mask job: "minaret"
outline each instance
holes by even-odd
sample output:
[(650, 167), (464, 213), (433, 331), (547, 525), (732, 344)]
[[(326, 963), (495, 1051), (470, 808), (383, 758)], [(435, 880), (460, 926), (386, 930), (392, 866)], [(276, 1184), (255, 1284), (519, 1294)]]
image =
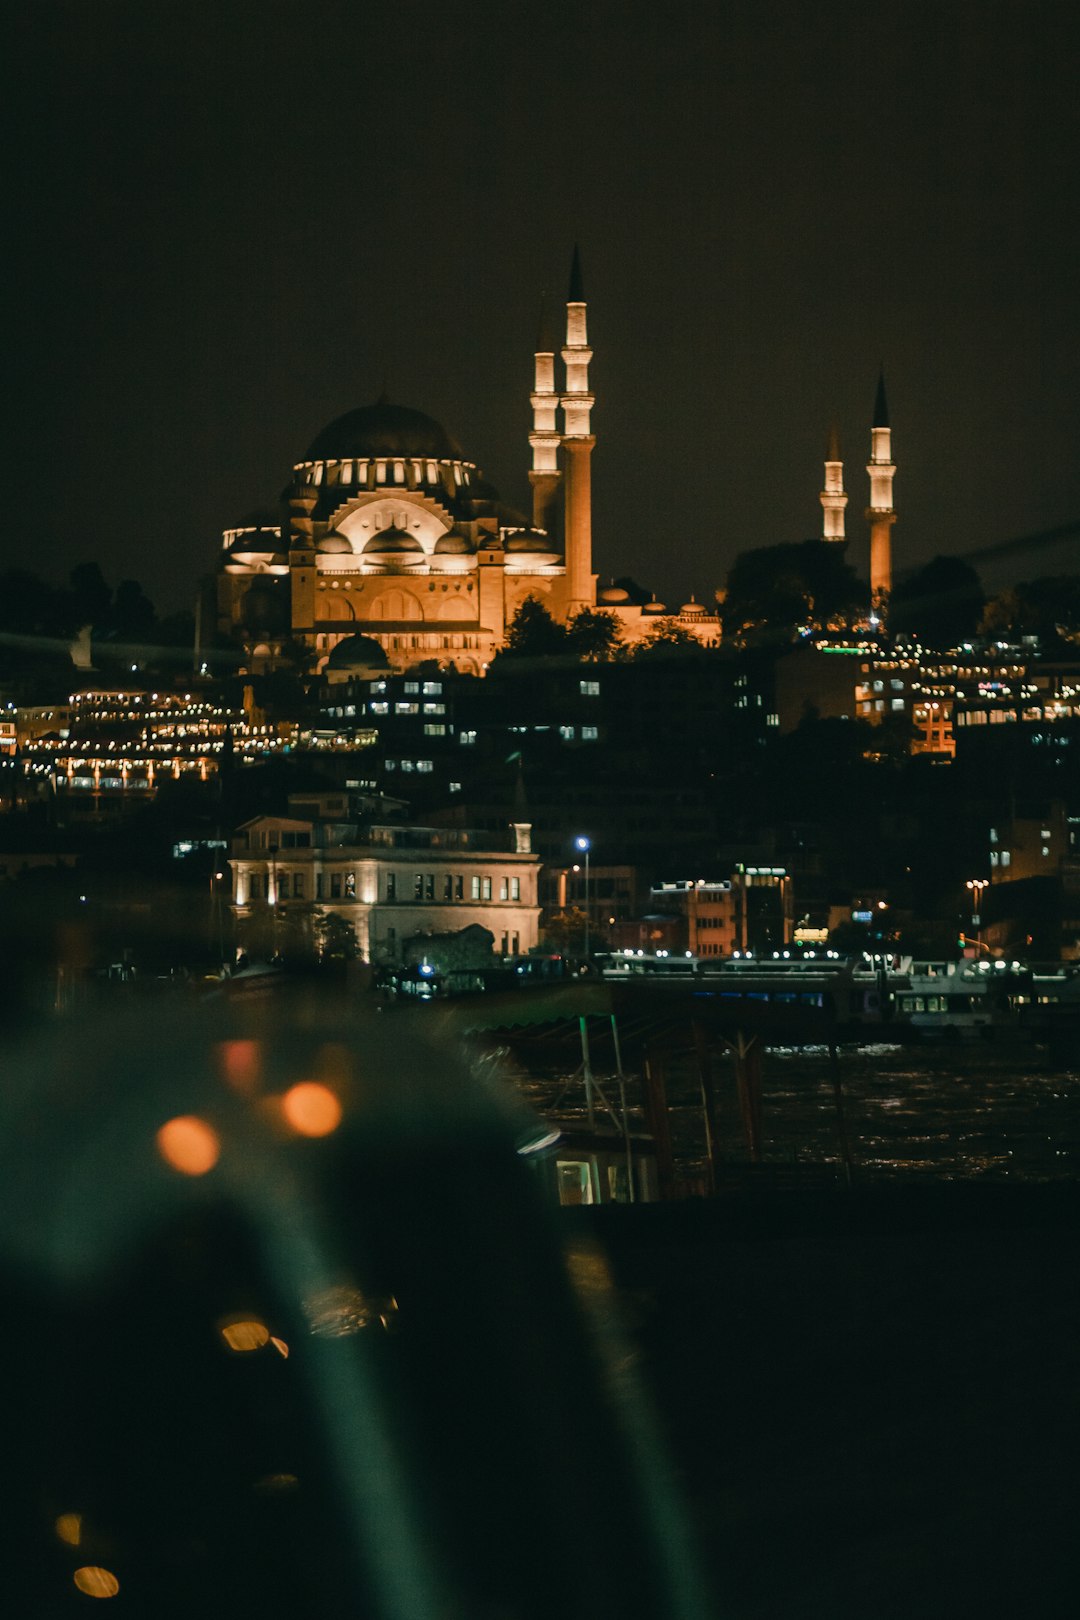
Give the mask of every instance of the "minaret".
[(588, 368), (592, 355), (587, 343), (586, 306), (578, 247), (574, 247), (567, 303), (566, 343), (561, 353), (566, 369), (565, 391), (561, 400), (564, 415), (565, 479), (565, 560), (568, 615), (595, 604), (595, 577), (592, 571), (590, 457), (596, 440), (590, 430), (590, 414), (594, 401), (589, 391)]
[(891, 459), (891, 437), (883, 371), (879, 377), (873, 417), (871, 459), (867, 467), (870, 480), (870, 503), (865, 514), (870, 524), (871, 609), (882, 621), (886, 614), (892, 583), (891, 548), (891, 529), (896, 519), (893, 503), (892, 484), (896, 468)]
[(529, 477), (533, 490), (533, 526), (550, 534), (554, 531), (557, 513), (557, 499), (561, 476), (558, 464), (558, 449), (561, 442), (557, 422), (557, 410), (560, 402), (555, 387), (555, 342), (546, 294), (542, 299), (536, 351), (534, 357), (534, 390), (530, 397), (533, 414), (533, 428), (528, 437), (533, 456)]
[(826, 453), (824, 487), (819, 496), (823, 511), (823, 541), (845, 543), (845, 511), (848, 499), (843, 487), (843, 465), (840, 453), (838, 432), (834, 423), (830, 429)]

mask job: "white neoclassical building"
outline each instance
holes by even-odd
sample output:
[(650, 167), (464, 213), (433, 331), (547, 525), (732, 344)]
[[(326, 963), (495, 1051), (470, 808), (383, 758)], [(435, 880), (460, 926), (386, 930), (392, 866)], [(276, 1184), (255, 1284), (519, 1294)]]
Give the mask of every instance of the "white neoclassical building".
[(508, 826), (505, 840), (472, 830), (410, 827), (393, 824), (360, 824), (317, 817), (262, 815), (240, 826), (233, 840), (231, 858), (232, 904), (241, 940), (260, 923), (282, 932), (294, 923), (307, 932), (332, 912), (353, 926), (362, 958), (376, 964), (401, 962), (405, 943), (420, 936), (449, 934), (476, 924), (492, 932), (494, 952), (503, 956), (525, 955), (537, 945), (540, 910), (537, 893), (540, 858), (531, 851), (531, 827), (524, 822)]

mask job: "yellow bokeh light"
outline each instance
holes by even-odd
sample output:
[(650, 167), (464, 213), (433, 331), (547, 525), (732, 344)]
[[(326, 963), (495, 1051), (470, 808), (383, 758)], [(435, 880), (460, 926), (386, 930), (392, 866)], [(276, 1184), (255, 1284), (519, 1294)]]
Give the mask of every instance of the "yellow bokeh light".
[(57, 1517), (55, 1524), (55, 1533), (60, 1540), (71, 1546), (78, 1546), (81, 1539), (82, 1515), (77, 1513), (66, 1513)]
[(220, 1142), (216, 1132), (203, 1120), (195, 1116), (177, 1116), (158, 1129), (156, 1140), (160, 1155), (172, 1168), (185, 1175), (198, 1176), (205, 1174), (215, 1166), (220, 1155)]
[(228, 1347), (235, 1352), (250, 1352), (260, 1349), (270, 1341), (269, 1331), (260, 1320), (252, 1318), (243, 1318), (226, 1323), (220, 1327), (221, 1335)]
[(297, 1134), (309, 1137), (321, 1137), (332, 1133), (340, 1123), (342, 1116), (341, 1104), (333, 1092), (320, 1082), (306, 1081), (295, 1085), (282, 1097), (282, 1110), (285, 1120)]
[(95, 1598), (111, 1598), (119, 1592), (119, 1582), (112, 1572), (100, 1566), (83, 1566), (76, 1570), (73, 1577), (75, 1586), (87, 1596)]

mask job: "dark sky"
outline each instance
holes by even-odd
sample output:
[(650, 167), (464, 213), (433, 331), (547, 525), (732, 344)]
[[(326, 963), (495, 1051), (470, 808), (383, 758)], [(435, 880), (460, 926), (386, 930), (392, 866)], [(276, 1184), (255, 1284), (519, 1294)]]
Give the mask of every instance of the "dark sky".
[[(633, 573), (670, 603), (711, 595), (740, 549), (819, 534), (823, 445), (833, 416), (845, 453), (851, 559), (865, 574), (868, 431), (879, 360), (885, 363), (895, 440), (898, 568), (1080, 520), (1080, 98), (1072, 6), (1062, 0), (700, 4), (451, 4), (249, 0), (35, 0), (8, 41), (7, 97), (15, 118), (9, 266), (17, 275), (7, 396), (14, 420), (9, 558), (59, 578), (77, 561), (96, 557), (113, 579), (135, 574), (163, 610), (189, 600), (195, 577), (213, 567), (221, 528), (274, 501), (294, 461), (329, 419), (381, 392), (439, 417), (511, 502), (526, 504), (531, 357), (541, 288), (564, 295), (571, 245), (581, 240), (595, 360), (594, 555), (601, 574)], [(1080, 534), (986, 568), (989, 583), (1080, 565)]]

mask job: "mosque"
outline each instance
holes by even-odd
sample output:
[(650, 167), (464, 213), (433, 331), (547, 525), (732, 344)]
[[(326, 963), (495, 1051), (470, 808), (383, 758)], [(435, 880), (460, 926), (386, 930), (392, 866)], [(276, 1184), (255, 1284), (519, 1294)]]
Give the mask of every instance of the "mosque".
[[(537, 598), (560, 624), (587, 608), (600, 608), (617, 619), (627, 647), (644, 640), (661, 624), (675, 624), (706, 646), (721, 641), (720, 616), (692, 599), (674, 612), (655, 600), (635, 604), (623, 589), (598, 589), (592, 554), (591, 476), (592, 432), (587, 309), (578, 253), (575, 249), (565, 310), (562, 388), (557, 387), (556, 342), (543, 322), (534, 357), (531, 446), (532, 518), (511, 509), (438, 421), (384, 398), (341, 416), (322, 431), (295, 466), (282, 500), (282, 520), (225, 530), (218, 581), (218, 630), (243, 647), (250, 671), (264, 671), (300, 658), (333, 678), (406, 669), (426, 661), (482, 674), (526, 598)], [(885, 623), (891, 584), (892, 479), (891, 437), (883, 375), (878, 384), (871, 435), (870, 496), (871, 629)], [(826, 453), (822, 539), (845, 544), (843, 466), (834, 433)]]
[(252, 670), (270, 669), (299, 650), (316, 667), (340, 674), (406, 668), (428, 660), (479, 674), (499, 647), (522, 601), (533, 596), (562, 624), (582, 609), (599, 607), (617, 618), (628, 646), (647, 637), (659, 621), (674, 621), (707, 645), (720, 641), (719, 617), (694, 600), (672, 614), (661, 602), (634, 603), (616, 587), (598, 592), (592, 553), (591, 480), (592, 431), (587, 310), (579, 258), (575, 249), (565, 310), (562, 390), (557, 387), (555, 341), (543, 325), (534, 358), (530, 480), (533, 496), (531, 519), (505, 505), (481, 471), (437, 421), (419, 411), (383, 399), (345, 414), (323, 430), (295, 466), (283, 499), (281, 524), (254, 524), (225, 531), (218, 583), (218, 629), (243, 645)]

